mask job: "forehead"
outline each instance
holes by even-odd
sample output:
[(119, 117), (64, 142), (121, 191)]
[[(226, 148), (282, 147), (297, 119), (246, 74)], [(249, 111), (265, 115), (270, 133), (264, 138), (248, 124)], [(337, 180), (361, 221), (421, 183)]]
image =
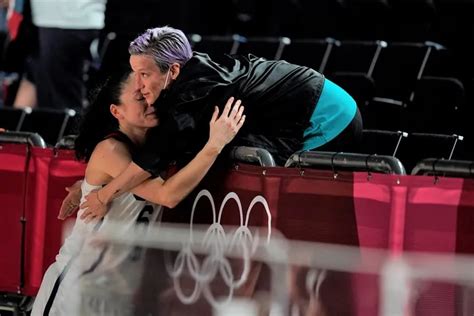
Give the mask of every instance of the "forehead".
[(134, 71), (153, 70), (159, 70), (159, 68), (154, 61), (153, 58), (147, 55), (131, 55), (130, 58), (130, 64), (132, 68)]
[(127, 79), (123, 82), (121, 93), (121, 97), (131, 97), (135, 96), (135, 94), (139, 93), (139, 90), (137, 88), (133, 79), (133, 73), (130, 73), (130, 74)]
[(134, 87), (133, 72), (131, 72), (128, 76), (123, 82), (122, 87), (123, 87), (122, 90), (129, 90), (133, 88)]

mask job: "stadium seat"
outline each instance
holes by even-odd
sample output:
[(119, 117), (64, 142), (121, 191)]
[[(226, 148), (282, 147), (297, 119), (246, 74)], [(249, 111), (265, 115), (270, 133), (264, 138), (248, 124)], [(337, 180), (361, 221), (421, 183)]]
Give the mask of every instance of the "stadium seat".
[(360, 107), (364, 122), (364, 127), (370, 129), (375, 129), (390, 130), (394, 131), (403, 130), (404, 123), (403, 123), (407, 115), (407, 109), (405, 105), (398, 101), (390, 99), (385, 99), (381, 101), (372, 99), (364, 105)]
[(439, 77), (429, 77), (427, 76), (418, 81), (416, 87), (413, 101), (408, 108), (408, 113), (406, 123), (406, 129), (413, 132), (425, 132), (451, 134), (462, 134), (462, 124), (461, 126), (463, 112), (466, 99), (464, 86), (461, 81), (455, 78)]
[(383, 102), (388, 99), (401, 105), (407, 103), (415, 87), (416, 82), (422, 75), (426, 62), (425, 57), (429, 48), (423, 43), (405, 43), (398, 42), (391, 43), (384, 49), (380, 55), (374, 70), (373, 75), (376, 85), (376, 93), (377, 101)]
[(377, 64), (379, 56), (383, 53), (383, 49), (387, 47), (387, 43), (383, 41), (353, 41), (348, 40), (342, 41), (335, 47), (329, 57), (325, 72), (329, 77), (332, 73), (341, 71), (348, 72), (356, 72), (365, 73), (371, 76), (373, 71)]
[(464, 70), (465, 64), (458, 57), (455, 50), (449, 47), (444, 46), (440, 45), (436, 45), (430, 54), (428, 63), (427, 63), (423, 73), (424, 76), (432, 76), (449, 77), (462, 78), (464, 74), (465, 68)]
[(0, 128), (4, 128), (8, 130), (15, 131), (19, 131), (24, 121), (26, 116), (31, 112), (31, 108), (19, 109), (11, 107), (0, 107)]
[(354, 72), (335, 72), (328, 76), (329, 79), (332, 80), (347, 91), (356, 101), (362, 116), (364, 120), (369, 117), (367, 111), (367, 107), (369, 103), (375, 95), (375, 83), (371, 77), (364, 73)]
[(340, 42), (332, 38), (320, 39), (306, 38), (308, 39), (291, 39), (291, 44), (284, 49), (281, 59), (288, 61), (288, 62), (305, 66), (310, 67), (320, 72), (324, 72), (327, 63), (332, 51)]
[(458, 153), (463, 150), (462, 149), (464, 137), (462, 135), (450, 134), (422, 133), (412, 133), (400, 148), (400, 152), (398, 156), (408, 170), (412, 170), (419, 161), (429, 158), (444, 159), (450, 160), (451, 159), (459, 159)]
[(342, 41), (334, 50), (329, 59), (327, 67), (326, 76), (345, 89), (350, 94), (354, 97), (358, 105), (364, 120), (367, 118), (367, 106), (375, 96), (376, 88), (375, 83), (372, 77), (380, 55), (385, 47), (387, 47), (387, 43), (383, 41)]
[(44, 140), (51, 146), (54, 146), (63, 136), (68, 128), (68, 123), (70, 124), (72, 120), (76, 115), (75, 110), (66, 109), (62, 110), (54, 109), (48, 109), (34, 108), (30, 114), (26, 116), (24, 121), (19, 131), (35, 132), (41, 135)]
[(212, 36), (203, 36), (196, 34), (191, 34), (187, 37), (191, 38), (191, 42), (193, 45), (193, 50), (211, 55), (231, 54), (236, 53), (238, 49), (240, 44), (246, 39), (239, 35)]
[(284, 50), (291, 42), (289, 38), (285, 37), (250, 37), (240, 43), (239, 48), (238, 46), (237, 54), (241, 55), (245, 55), (250, 53), (255, 55), (259, 57), (263, 57), (270, 60), (279, 60), (283, 54)]
[(360, 152), (367, 154), (376, 155), (382, 155), (389, 156), (398, 157), (399, 150), (406, 144), (406, 138), (410, 136), (407, 132), (401, 131), (378, 130), (374, 129), (364, 129), (363, 132), (363, 143), (362, 141)]

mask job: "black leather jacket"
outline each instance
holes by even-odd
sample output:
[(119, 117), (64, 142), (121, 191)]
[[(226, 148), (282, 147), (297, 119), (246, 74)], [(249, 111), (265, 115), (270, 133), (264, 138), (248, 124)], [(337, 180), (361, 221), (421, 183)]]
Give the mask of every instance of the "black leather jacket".
[(263, 147), (270, 151), (281, 164), (290, 155), (301, 148), (304, 130), (308, 127), (310, 117), (320, 96), (324, 80), (324, 76), (310, 68), (281, 61), (266, 60), (252, 55), (244, 56), (233, 56), (225, 55), (218, 59), (210, 59), (208, 55), (196, 52), (181, 70), (179, 75), (168, 91), (163, 91), (154, 105), (160, 119), (160, 126), (151, 130), (144, 151), (134, 157), (134, 161), (144, 169), (154, 174), (170, 159), (178, 159), (187, 153), (194, 155), (202, 148), (209, 136), (209, 123), (215, 104), (222, 109), (230, 95), (240, 99), (245, 107), (246, 121), (243, 127), (232, 144)]

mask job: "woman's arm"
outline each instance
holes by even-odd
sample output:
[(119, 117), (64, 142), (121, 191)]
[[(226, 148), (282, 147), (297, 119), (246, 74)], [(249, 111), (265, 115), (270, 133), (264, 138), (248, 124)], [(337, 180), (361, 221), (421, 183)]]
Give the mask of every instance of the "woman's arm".
[(163, 205), (172, 209), (187, 196), (199, 183), (205, 176), (216, 159), (221, 149), (208, 143), (207, 143), (203, 149), (199, 152), (191, 162), (180, 170), (166, 181), (160, 178), (148, 180), (133, 189), (132, 192), (149, 201), (154, 203)]
[[(160, 178), (149, 180), (132, 190), (133, 192), (149, 201), (172, 208), (177, 204), (196, 187), (208, 171), (225, 145), (229, 143), (235, 136), (242, 126), (245, 120), (244, 109), (239, 99), (236, 101), (231, 112), (231, 109), (234, 99), (230, 98), (227, 103), (222, 114), (218, 119), (219, 111), (216, 107), (210, 122), (210, 134), (209, 139), (204, 147), (191, 162), (174, 175), (165, 181)], [(104, 189), (115, 181), (112, 181), (105, 187), (100, 190), (95, 192), (94, 200), (98, 198), (101, 207), (93, 209), (89, 206), (96, 202), (91, 200), (91, 193), (86, 199), (87, 201), (82, 204), (80, 208), (87, 208), (82, 215), (81, 219), (89, 220), (97, 217), (99, 218), (105, 215), (108, 195), (103, 194)], [(118, 166), (122, 165), (122, 170), (129, 169), (128, 165), (130, 160), (130, 155), (128, 154), (126, 159), (123, 153), (121, 155), (122, 163), (103, 162), (101, 167), (110, 169), (113, 165)], [(109, 171), (112, 177), (121, 175), (120, 171)], [(111, 157), (111, 154), (101, 154), (102, 157)], [(122, 192), (127, 192), (120, 188), (115, 194)], [(128, 183), (126, 187), (132, 187)], [(110, 191), (106, 193), (110, 195)]]
[[(150, 175), (145, 171), (128, 159), (126, 166), (122, 168), (120, 173), (116, 175), (114, 179), (102, 189), (99, 197), (98, 191), (92, 191), (86, 198), (88, 204), (82, 204), (80, 208), (89, 207), (91, 212), (104, 215), (107, 210), (107, 204), (117, 196), (125, 192), (129, 191), (134, 187), (146, 180)], [(63, 201), (58, 215), (58, 219), (65, 219), (79, 209), (79, 205), (81, 197), (81, 189), (77, 182), (72, 186), (65, 189), (69, 192)], [(100, 151), (104, 151), (103, 156), (114, 155), (113, 147), (108, 149), (100, 148)]]
[(106, 205), (112, 201), (116, 197), (126, 192), (128, 192), (151, 176), (150, 174), (131, 161), (130, 161), (126, 167), (126, 168), (109, 183), (104, 187), (98, 191), (93, 192), (86, 198), (89, 204), (84, 205), (92, 208), (95, 206), (101, 206)]

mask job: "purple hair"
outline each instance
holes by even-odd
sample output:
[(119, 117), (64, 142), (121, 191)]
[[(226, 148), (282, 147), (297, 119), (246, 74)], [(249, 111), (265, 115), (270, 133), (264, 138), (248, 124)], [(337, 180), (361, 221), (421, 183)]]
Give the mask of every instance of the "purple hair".
[(171, 64), (176, 62), (182, 66), (192, 57), (192, 50), (188, 39), (182, 31), (168, 26), (164, 26), (146, 30), (146, 31), (130, 43), (129, 48), (130, 55), (148, 55), (152, 57), (162, 72), (166, 72), (169, 68)]

